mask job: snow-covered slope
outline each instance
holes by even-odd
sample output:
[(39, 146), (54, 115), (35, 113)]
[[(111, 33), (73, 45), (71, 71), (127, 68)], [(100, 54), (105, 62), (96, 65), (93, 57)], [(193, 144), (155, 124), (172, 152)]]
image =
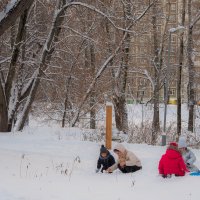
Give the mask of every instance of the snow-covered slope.
[[(100, 143), (96, 143), (85, 141), (81, 141), (80, 133), (78, 129), (41, 128), (36, 129), (28, 129), (22, 133), (0, 133), (0, 140), (0, 200), (95, 200), (128, 200), (132, 199), (139, 200), (145, 200), (149, 199), (156, 200), (199, 200), (200, 196), (200, 192), (199, 187), (200, 177), (194, 177), (187, 175), (184, 177), (173, 177), (170, 179), (164, 179), (158, 176), (157, 165), (161, 156), (165, 151), (165, 147), (161, 147), (149, 146), (145, 144), (124, 144), (128, 149), (133, 151), (142, 161), (143, 169), (133, 174), (123, 174), (119, 171), (116, 171), (112, 174), (95, 174), (96, 163), (99, 153)], [(200, 150), (194, 150), (198, 160), (196, 163), (200, 167)]]

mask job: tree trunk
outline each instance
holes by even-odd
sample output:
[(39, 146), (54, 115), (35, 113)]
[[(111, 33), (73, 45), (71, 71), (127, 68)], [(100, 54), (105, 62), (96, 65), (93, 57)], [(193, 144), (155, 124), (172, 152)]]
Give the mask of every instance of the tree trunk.
[[(91, 91), (90, 100), (90, 127), (91, 129), (95, 129), (96, 127), (96, 117), (95, 102), (95, 86), (92, 92)], [(95, 59), (94, 44), (91, 43), (90, 46), (90, 52), (91, 64), (90, 62), (91, 72), (92, 76), (95, 76)]]
[(69, 105), (68, 97), (68, 93), (66, 91), (66, 94), (64, 102), (64, 110), (62, 118), (62, 128), (66, 127), (65, 126), (66, 120), (67, 112)]
[[(177, 70), (177, 141), (181, 133), (181, 105), (182, 103), (181, 98), (182, 74), (182, 69), (184, 58), (184, 44), (183, 35), (182, 33), (180, 37), (179, 58), (179, 66)], [(181, 24), (179, 25), (184, 26), (185, 24), (185, 14), (186, 0), (183, 0), (182, 4), (182, 11)]]
[[(17, 89), (16, 84), (17, 80), (16, 75), (17, 67), (17, 63), (20, 52), (20, 50), (25, 32), (25, 28), (27, 17), (27, 11), (26, 9), (22, 15), (21, 15), (20, 19), (16, 38), (13, 47), (12, 55), (10, 63), (9, 69), (5, 83), (5, 87), (3, 87), (3, 83), (1, 83), (1, 88), (3, 92), (2, 98), (3, 108), (2, 106), (3, 112), (1, 113), (1, 117), (4, 122), (4, 123), (7, 122), (7, 124), (1, 124), (0, 122), (0, 129), (4, 129), (2, 130), (10, 132), (12, 128), (12, 124), (16, 110), (17, 109), (16, 104), (18, 96), (16, 96), (15, 90)], [(6, 127), (8, 128), (5, 130), (5, 126)], [(3, 105), (5, 104), (6, 106)]]
[(156, 7), (157, 9), (156, 2), (153, 6), (153, 15), (152, 19), (153, 31), (154, 45), (153, 43), (154, 50), (154, 54), (155, 58), (154, 63), (154, 82), (153, 101), (153, 113), (152, 132), (152, 144), (155, 144), (156, 142), (157, 136), (160, 130), (160, 126), (159, 111), (159, 101), (160, 93), (159, 95), (160, 87), (160, 69), (161, 67), (159, 63), (159, 54), (158, 50), (159, 48), (158, 41), (157, 24)]
[[(94, 86), (95, 86), (97, 81), (101, 76), (108, 66), (113, 60), (115, 58), (123, 44), (125, 39), (127, 36), (128, 32), (126, 32), (123, 37), (119, 44), (114, 51), (106, 60), (100, 68), (96, 74), (94, 78), (89, 86), (88, 90), (87, 91), (83, 97), (80, 103), (79, 104), (78, 108), (75, 114), (74, 115), (73, 120), (72, 118), (71, 126), (74, 127), (78, 119), (82, 108), (88, 98), (93, 90)], [(132, 26), (128, 27), (131, 28), (131, 27)]]
[[(64, 14), (65, 10), (63, 8), (60, 12), (56, 12), (58, 11), (56, 10), (51, 29), (43, 48), (38, 69), (35, 72), (32, 78), (31, 82), (27, 88), (27, 92), (26, 90), (25, 93), (27, 96), (27, 98), (25, 105), (23, 109), (21, 117), (19, 120), (17, 130), (20, 131), (22, 130), (28, 117), (33, 102), (35, 98), (36, 93), (40, 83), (40, 78), (41, 78), (43, 74), (43, 70), (47, 69), (47, 64), (50, 60), (53, 52), (54, 51), (54, 47), (52, 47), (52, 42), (56, 43), (60, 34), (61, 30), (61, 25), (64, 19)], [(58, 4), (58, 8), (60, 8), (64, 6), (65, 0), (59, 0), (57, 6)], [(24, 99), (26, 96), (23, 96)]]
[(190, 0), (188, 0), (188, 20), (189, 24), (188, 29), (188, 35), (187, 48), (188, 64), (189, 80), (188, 87), (188, 91), (189, 103), (188, 101), (189, 109), (188, 127), (188, 131), (194, 132), (194, 106), (195, 100), (194, 83), (194, 72), (195, 74), (194, 64), (192, 59), (193, 47), (193, 26), (191, 26), (192, 19), (191, 6), (192, 1)]
[(64, 106), (64, 110), (62, 120), (62, 127), (65, 127), (65, 125), (67, 114), (67, 110), (69, 111), (70, 109), (70, 114), (68, 114), (68, 121), (69, 125), (71, 123), (71, 119), (73, 115), (73, 112), (71, 111), (72, 109), (72, 104), (69, 97), (71, 83), (72, 77), (72, 71), (74, 66), (72, 63), (72, 65), (69, 72), (69, 76), (66, 81), (66, 88), (65, 95)]
[(34, 1), (35, 0), (18, 0), (18, 2), (16, 3), (12, 9), (10, 9), (8, 13), (4, 15), (6, 16), (1, 19), (3, 20), (0, 20), (0, 36), (10, 27), (13, 25), (18, 18), (19, 17), (20, 17), (23, 12), (31, 6)]
[[(19, 68), (17, 70), (17, 61), (20, 53), (20, 49), (21, 47), (22, 60), (24, 59), (25, 53), (25, 45), (26, 29), (26, 25), (28, 13), (28, 10), (25, 10), (23, 15), (20, 18), (20, 19), (17, 36), (13, 47), (13, 53), (7, 78), (5, 88), (5, 90), (9, 112), (8, 117), (8, 129), (9, 133), (12, 130), (12, 126), (14, 121), (15, 113), (16, 113), (20, 103), (19, 102), (19, 98), (21, 93), (22, 87), (22, 83), (20, 84), (18, 83), (20, 82), (22, 77), (20, 77), (21, 73), (22, 73), (24, 64), (22, 62)], [(19, 77), (16, 75), (18, 70), (18, 73)]]
[(119, 97), (117, 98), (113, 98), (113, 104), (114, 106), (116, 127), (118, 130), (123, 132), (124, 133), (128, 133), (128, 122), (127, 118), (128, 119), (126, 107), (126, 102), (124, 97)]
[(163, 56), (165, 37), (166, 31), (169, 19), (170, 13), (170, 9), (171, 5), (169, 0), (166, 4), (167, 5), (169, 6), (169, 12), (167, 18), (164, 23), (163, 29), (161, 33), (161, 39), (160, 43), (159, 43), (159, 39), (157, 31), (157, 8), (156, 1), (153, 5), (153, 12), (152, 23), (153, 27), (154, 47), (154, 58), (155, 56), (154, 65), (154, 90), (154, 94), (153, 98), (154, 106), (154, 113), (152, 125), (152, 144), (156, 144), (157, 137), (159, 132), (160, 132), (159, 107), (160, 87), (161, 72), (163, 63)]
[[(129, 33), (128, 33), (125, 38), (122, 48), (122, 59), (119, 70), (117, 74), (117, 76), (115, 76), (115, 84), (114, 89), (113, 102), (115, 110), (115, 116), (116, 126), (118, 130), (124, 132), (124, 133), (128, 133), (128, 115), (126, 105), (126, 93), (127, 79), (127, 75), (130, 56), (129, 58), (130, 50), (130, 44), (131, 38)], [(131, 15), (131, 4), (130, 0), (126, 0), (125, 2), (124, 0), (124, 20), (125, 28), (129, 26)]]
[(8, 128), (8, 116), (6, 103), (5, 98), (6, 100), (5, 95), (1, 82), (0, 83), (0, 132), (7, 132)]
[(92, 92), (90, 98), (90, 110), (91, 108), (90, 113), (90, 129), (95, 129), (96, 127), (96, 111), (94, 107), (95, 105), (95, 94), (96, 93)]

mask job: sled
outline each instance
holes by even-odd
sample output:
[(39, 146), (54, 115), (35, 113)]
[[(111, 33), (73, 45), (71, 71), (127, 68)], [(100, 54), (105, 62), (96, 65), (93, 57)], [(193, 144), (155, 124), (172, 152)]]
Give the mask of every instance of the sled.
[(200, 176), (200, 171), (196, 172), (192, 172), (191, 171), (190, 176)]

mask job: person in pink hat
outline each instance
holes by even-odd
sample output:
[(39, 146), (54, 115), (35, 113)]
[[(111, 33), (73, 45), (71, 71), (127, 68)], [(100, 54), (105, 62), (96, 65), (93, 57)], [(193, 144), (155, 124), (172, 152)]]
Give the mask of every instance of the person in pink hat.
[(171, 177), (171, 175), (180, 176), (184, 176), (186, 172), (189, 172), (188, 169), (187, 169), (181, 154), (178, 149), (178, 144), (174, 142), (171, 142), (168, 147), (165, 154), (162, 156), (159, 162), (158, 171), (159, 169), (159, 174), (164, 178)]

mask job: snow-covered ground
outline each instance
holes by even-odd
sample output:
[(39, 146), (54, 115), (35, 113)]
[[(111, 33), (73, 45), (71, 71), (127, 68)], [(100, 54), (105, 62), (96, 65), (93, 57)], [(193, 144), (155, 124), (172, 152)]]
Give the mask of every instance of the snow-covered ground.
[[(123, 174), (119, 171), (109, 174), (95, 173), (97, 159), (99, 154), (99, 150), (101, 143), (82, 141), (82, 137), (79, 129), (64, 129), (48, 127), (32, 127), (27, 129), (22, 133), (0, 133), (0, 200), (93, 200), (128, 200), (132, 199), (139, 200), (175, 200), (199, 200), (200, 196), (200, 192), (199, 187), (200, 177), (194, 177), (187, 175), (184, 177), (173, 177), (170, 179), (164, 179), (159, 176), (157, 168), (158, 162), (161, 156), (165, 151), (166, 147), (152, 146), (144, 144), (131, 144), (123, 143), (126, 147), (134, 152), (141, 159), (143, 168), (142, 170), (131, 174)], [(197, 166), (200, 167), (200, 150), (193, 150), (197, 157)]]
[[(151, 104), (145, 105), (147, 104), (140, 105), (142, 104), (131, 104), (133, 105), (128, 105), (128, 111), (129, 121), (131, 121), (134, 123), (141, 123), (142, 117), (142, 111), (143, 113), (143, 120), (152, 120), (153, 114), (153, 105)], [(177, 116), (177, 105), (168, 105), (167, 108), (167, 123), (168, 127), (171, 123), (176, 124)], [(187, 127), (188, 123), (188, 109), (187, 104), (182, 104), (182, 126), (183, 126)], [(196, 128), (199, 128), (200, 124), (200, 119), (199, 121), (200, 115), (200, 106), (195, 106), (195, 111), (196, 111), (194, 116)], [(161, 125), (163, 125), (164, 117), (164, 104), (160, 104), (160, 111), (159, 109), (160, 119)], [(143, 106), (143, 110), (142, 108)]]

